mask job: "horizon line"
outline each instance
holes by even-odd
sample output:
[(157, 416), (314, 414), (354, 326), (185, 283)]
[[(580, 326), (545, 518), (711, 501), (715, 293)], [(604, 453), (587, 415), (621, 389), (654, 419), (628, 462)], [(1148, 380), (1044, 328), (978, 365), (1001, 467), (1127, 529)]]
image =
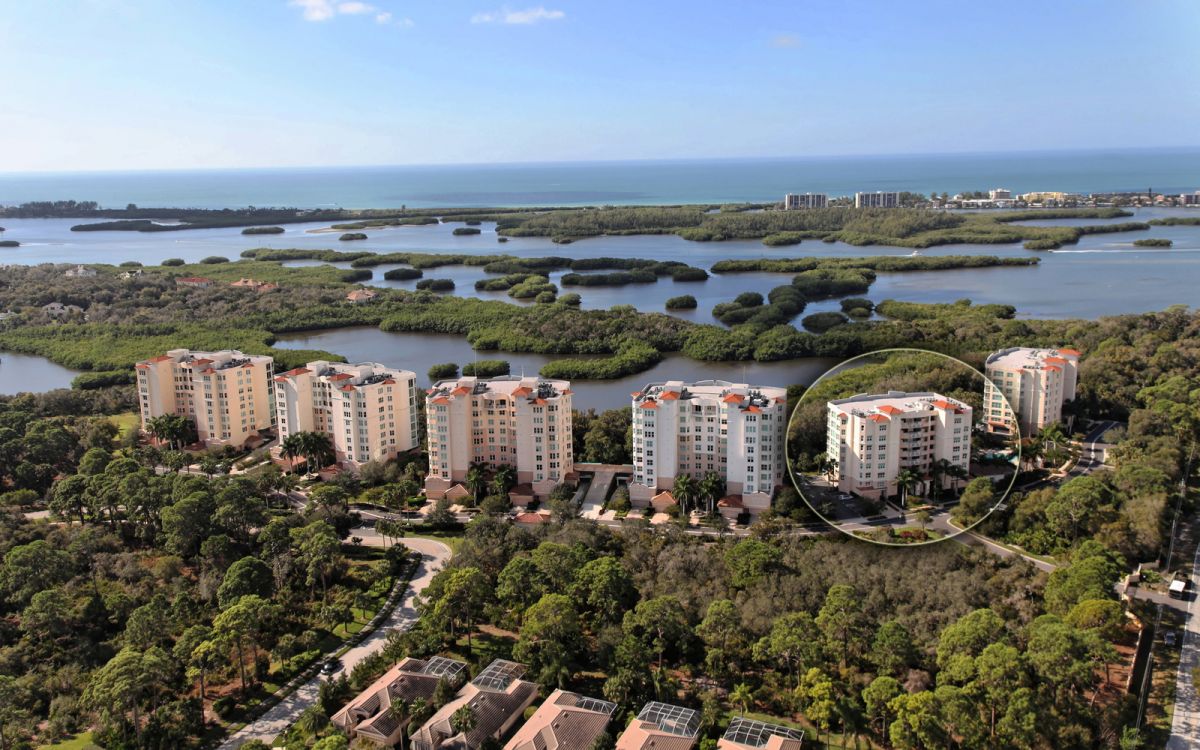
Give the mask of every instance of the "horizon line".
[(849, 159), (885, 159), (1056, 154), (1167, 152), (1200, 151), (1200, 145), (1170, 145), (1166, 146), (1093, 146), (1073, 148), (1042, 148), (1003, 150), (977, 150), (893, 153), (859, 153), (758, 156), (648, 157), (530, 161), (458, 162), (423, 162), (376, 164), (278, 165), (115, 168), (0, 171), (0, 177), (56, 175), (91, 175), (157, 173), (261, 171), (348, 170), (441, 168), (527, 167), (603, 165), (608, 164), (659, 164), (792, 161)]

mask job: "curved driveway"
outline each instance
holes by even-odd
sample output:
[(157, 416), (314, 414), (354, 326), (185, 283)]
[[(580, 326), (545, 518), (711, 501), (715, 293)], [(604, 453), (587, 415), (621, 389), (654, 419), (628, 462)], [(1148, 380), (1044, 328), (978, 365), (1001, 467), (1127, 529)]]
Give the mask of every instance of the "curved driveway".
[[(421, 555), (421, 561), (399, 603), (380, 626), (369, 636), (341, 657), (342, 668), (332, 676), (338, 676), (349, 672), (366, 657), (382, 649), (386, 644), (388, 634), (393, 630), (407, 631), (419, 616), (415, 607), (415, 597), (428, 586), (435, 573), (442, 568), (451, 556), (451, 549), (442, 542), (430, 539), (401, 539), (403, 544)], [(316, 703), (321, 683), (327, 678), (318, 674), (302, 685), (256, 720), (239, 730), (220, 745), (218, 750), (235, 750), (245, 743), (257, 739), (269, 744), (299, 718), (303, 711)], [(362, 538), (365, 545), (384, 547), (384, 541), (372, 528), (356, 528), (350, 534)]]

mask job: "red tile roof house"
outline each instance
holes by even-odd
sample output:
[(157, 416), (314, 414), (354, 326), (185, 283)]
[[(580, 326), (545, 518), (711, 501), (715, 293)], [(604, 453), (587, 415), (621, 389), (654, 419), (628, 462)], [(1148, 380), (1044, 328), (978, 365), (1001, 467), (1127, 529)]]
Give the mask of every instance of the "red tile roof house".
[(717, 743), (717, 750), (801, 750), (804, 732), (800, 730), (754, 720), (737, 717), (732, 721), (724, 735)]
[(428, 660), (406, 658), (392, 668), (332, 717), (332, 723), (352, 738), (360, 737), (383, 746), (391, 746), (398, 742), (410, 721), (403, 713), (395, 714), (390, 710), (392, 705), (411, 704), (418, 700), (430, 701), (440, 681), (445, 680), (455, 687), (460, 686), (466, 676), (467, 665), (462, 662), (441, 657), (434, 657)]
[[(442, 706), (411, 738), (410, 750), (477, 750), (487, 738), (498, 739), (508, 732), (521, 718), (525, 709), (537, 698), (538, 685), (520, 679), (526, 668), (523, 664), (502, 660), (495, 660), (473, 680), (462, 688), (454, 699)], [(468, 708), (474, 719), (470, 729), (460, 733), (452, 726), (452, 716), (462, 707)]]
[(699, 731), (700, 718), (698, 711), (655, 701), (645, 705), (634, 721), (629, 725), (616, 742), (615, 750), (691, 750), (695, 747)]
[(589, 750), (602, 734), (616, 709), (616, 705), (610, 702), (586, 697), (575, 693), (556, 690), (549, 697), (505, 745), (503, 750), (568, 750), (574, 748)]

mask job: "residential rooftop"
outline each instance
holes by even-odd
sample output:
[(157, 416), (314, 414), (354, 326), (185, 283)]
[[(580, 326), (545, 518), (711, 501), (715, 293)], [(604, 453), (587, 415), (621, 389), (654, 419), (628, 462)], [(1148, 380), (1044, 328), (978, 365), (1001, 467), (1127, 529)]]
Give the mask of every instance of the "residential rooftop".
[(741, 717), (737, 717), (731, 722), (720, 743), (721, 748), (737, 749), (790, 750), (799, 750), (805, 733), (801, 730)]
[(1023, 348), (1015, 347), (1001, 350), (993, 353), (986, 359), (986, 366), (1004, 369), (1016, 369), (1020, 368), (1039, 369), (1064, 364), (1078, 360), (1079, 351), (1071, 349), (1032, 348)]
[(829, 406), (834, 407), (841, 413), (858, 417), (868, 417), (876, 415), (891, 416), (898, 414), (945, 409), (956, 411), (968, 409), (967, 405), (960, 401), (932, 392), (912, 392), (890, 391), (886, 394), (860, 394), (847, 398), (829, 401)]

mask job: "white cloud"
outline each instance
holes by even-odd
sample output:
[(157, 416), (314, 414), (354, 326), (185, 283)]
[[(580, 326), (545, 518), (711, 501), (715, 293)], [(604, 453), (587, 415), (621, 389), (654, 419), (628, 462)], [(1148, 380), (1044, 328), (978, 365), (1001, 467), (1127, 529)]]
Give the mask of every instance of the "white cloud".
[(474, 14), (471, 18), (471, 23), (499, 23), (511, 25), (527, 25), (545, 21), (563, 20), (566, 14), (562, 10), (548, 9), (543, 6), (538, 6), (520, 10), (515, 10), (505, 7), (495, 11), (481, 12)]
[[(374, 14), (376, 22), (382, 25), (392, 22), (393, 16), (391, 12), (382, 10), (371, 4), (360, 0), (343, 0), (339, 2), (332, 0), (289, 0), (289, 6), (300, 8), (304, 19), (309, 21), (318, 22), (328, 21), (339, 15), (357, 16)], [(411, 20), (407, 19), (396, 20), (396, 25), (404, 26), (411, 25)]]
[(310, 21), (323, 21), (328, 20), (335, 15), (336, 10), (332, 3), (328, 0), (289, 0), (289, 5), (293, 7), (298, 7), (302, 9), (302, 14), (304, 19)]
[(353, 1), (349, 2), (342, 2), (338, 4), (337, 8), (338, 14), (359, 15), (375, 12), (376, 8), (364, 2)]

